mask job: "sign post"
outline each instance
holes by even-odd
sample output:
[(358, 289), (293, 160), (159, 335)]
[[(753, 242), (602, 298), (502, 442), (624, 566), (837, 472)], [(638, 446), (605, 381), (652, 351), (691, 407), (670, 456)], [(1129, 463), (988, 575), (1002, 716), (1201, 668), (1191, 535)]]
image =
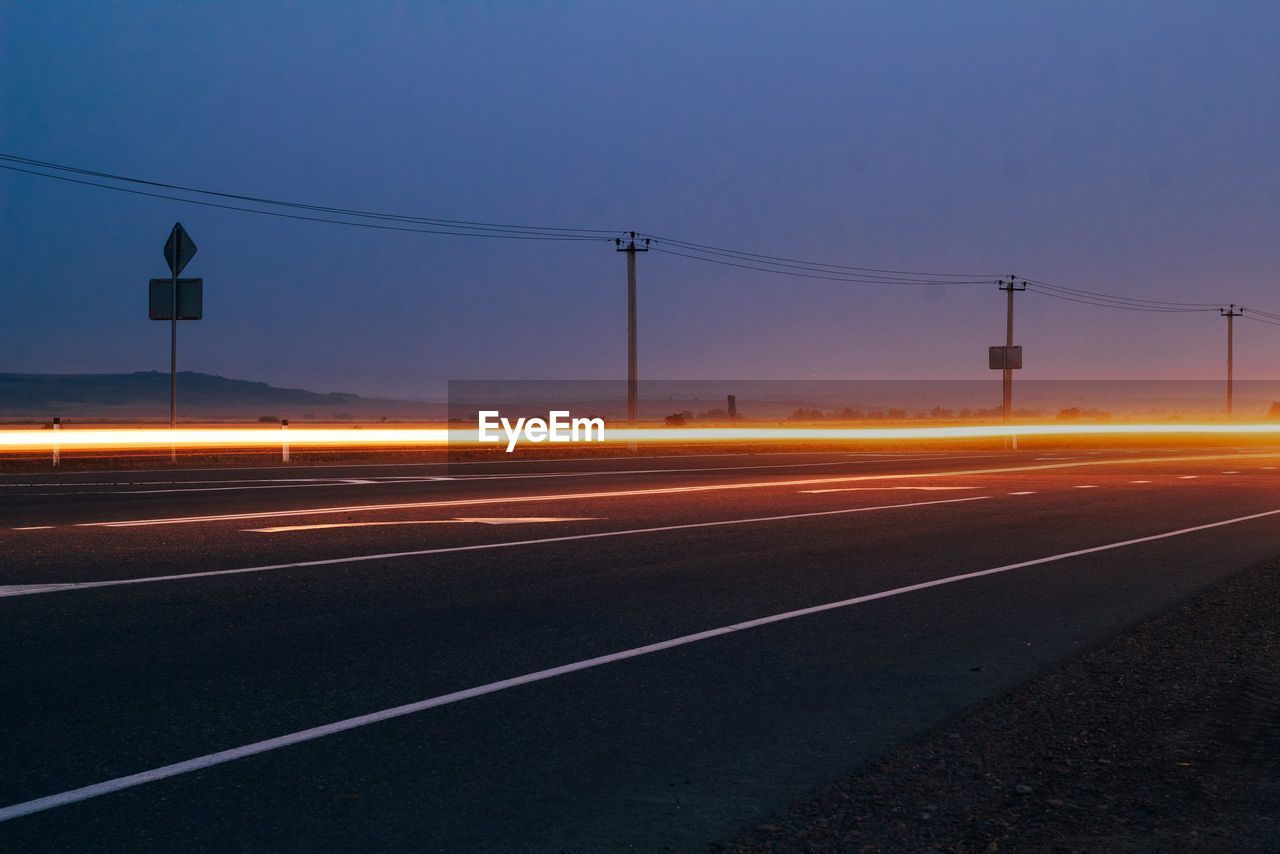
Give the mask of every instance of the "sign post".
[(170, 428), (176, 428), (176, 371), (177, 349), (177, 322), (179, 318), (179, 275), (197, 251), (197, 247), (179, 221), (173, 227), (164, 247), (164, 255), (171, 272), (170, 318), (171, 326), (171, 366), (170, 389)]

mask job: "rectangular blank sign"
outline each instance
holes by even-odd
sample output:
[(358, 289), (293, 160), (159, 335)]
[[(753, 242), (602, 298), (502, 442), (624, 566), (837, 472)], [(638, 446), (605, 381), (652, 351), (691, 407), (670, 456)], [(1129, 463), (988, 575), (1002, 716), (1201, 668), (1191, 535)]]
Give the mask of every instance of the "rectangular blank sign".
[(993, 370), (1014, 369), (1022, 369), (1022, 345), (1013, 346), (993, 346), (989, 348), (989, 368)]
[[(203, 280), (199, 278), (179, 278), (178, 283), (178, 320), (195, 320), (202, 319), (202, 292)], [(149, 315), (151, 320), (172, 320), (172, 294), (173, 284), (171, 279), (151, 279), (149, 294)]]

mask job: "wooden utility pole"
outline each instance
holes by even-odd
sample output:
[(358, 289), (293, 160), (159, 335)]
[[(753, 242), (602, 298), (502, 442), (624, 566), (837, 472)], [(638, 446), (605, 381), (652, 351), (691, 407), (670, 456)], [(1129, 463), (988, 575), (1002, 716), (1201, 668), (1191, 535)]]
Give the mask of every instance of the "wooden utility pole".
[(1227, 373), (1226, 396), (1226, 414), (1228, 419), (1233, 418), (1233, 321), (1235, 317), (1242, 316), (1245, 308), (1238, 308), (1233, 304), (1226, 309), (1220, 309), (1220, 314), (1227, 318)]
[(1018, 284), (1015, 278), (1011, 275), (1007, 282), (1001, 281), (999, 288), (1007, 293), (1006, 351), (1003, 369), (1003, 393), (1002, 404), (1003, 422), (1009, 423), (1012, 413), (1012, 393), (1013, 371), (1010, 360), (1010, 353), (1014, 344), (1014, 291), (1024, 291), (1028, 288), (1025, 282)]
[(637, 421), (638, 405), (637, 332), (636, 327), (636, 289), (637, 285), (636, 252), (648, 251), (650, 239), (646, 238), (637, 243), (636, 232), (630, 232), (629, 239), (615, 238), (616, 251), (627, 253), (628, 303), (628, 347), (627, 411), (629, 424), (634, 427)]

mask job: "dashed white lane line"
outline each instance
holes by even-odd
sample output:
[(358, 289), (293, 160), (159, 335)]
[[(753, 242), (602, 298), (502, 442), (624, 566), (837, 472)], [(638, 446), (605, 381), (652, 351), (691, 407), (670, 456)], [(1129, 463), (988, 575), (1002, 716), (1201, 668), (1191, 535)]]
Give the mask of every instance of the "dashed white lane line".
[(1239, 472), (1235, 470), (1230, 470), (1226, 471), (1223, 471), (1222, 474), (1227, 475), (1229, 475), (1238, 474)]
[(971, 496), (960, 498), (851, 508), (729, 520), (722, 520), (635, 529), (616, 530), (515, 541), (487, 543), (335, 558), (200, 572), (82, 582), (62, 582), (10, 585), (0, 586), (0, 597), (9, 597), (68, 591), (266, 572), (277, 570), (327, 566), (400, 558), (498, 549), (695, 529), (741, 525), (853, 514), (881, 510), (902, 509), (985, 500), (991, 496)]
[(1096, 485), (1092, 484), (1084, 484), (1080, 485), (1075, 485), (1074, 488), (1079, 489), (1089, 489), (1100, 488)]
[(0, 808), (0, 822), (112, 793), (397, 718), (506, 690), (773, 624), (1025, 568), (1133, 546), (1268, 517), (1280, 515), (1280, 509), (1268, 511), (961, 574), (941, 578), (753, 619), (549, 668), (325, 724), (50, 795)]
[(1148, 484), (1152, 482), (1151, 480), (1132, 480), (1128, 483), (1135, 484)]
[(580, 521), (595, 521), (602, 517), (459, 517), (450, 519), (383, 521), (343, 522), (245, 529), (247, 532), (264, 533), (277, 533), (341, 528), (449, 524), (477, 524), (493, 526), (523, 524), (558, 523)]
[(1009, 492), (1008, 495), (1020, 496), (1025, 495), (1031, 495), (1037, 493), (1034, 491), (1017, 491), (1013, 492)]
[(11, 528), (11, 530), (18, 531), (47, 530), (54, 528), (54, 526), (44, 525), (38, 526), (24, 526)]
[(1165, 462), (1197, 462), (1243, 457), (1274, 459), (1277, 453), (1258, 453), (1249, 455), (1231, 454), (1071, 461), (1042, 464), (945, 471), (830, 476), (778, 481), (765, 481), (640, 489), (530, 495), (357, 505), (335, 506), (198, 516), (166, 517), (79, 523), (75, 527), (124, 527), (204, 523), (253, 519), (363, 512), (381, 512), (409, 509), (619, 498), (741, 490), (779, 488), (890, 480), (916, 480), (929, 478), (1018, 473), (1094, 466), (1147, 464)]
[(1196, 479), (1200, 476), (1196, 475), (1183, 475), (1178, 477), (1178, 479)]

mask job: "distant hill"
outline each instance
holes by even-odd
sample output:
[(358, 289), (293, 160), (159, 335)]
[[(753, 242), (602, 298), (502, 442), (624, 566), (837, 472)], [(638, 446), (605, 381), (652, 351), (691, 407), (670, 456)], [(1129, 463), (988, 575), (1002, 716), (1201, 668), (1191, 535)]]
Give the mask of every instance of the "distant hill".
[[(320, 393), (194, 372), (178, 372), (179, 414), (185, 418), (248, 420), (269, 417), (324, 421), (428, 419), (443, 418), (445, 405), (426, 402), (380, 399), (345, 393)], [(169, 405), (169, 374), (152, 371), (121, 374), (0, 374), (0, 418), (7, 420), (29, 419), (46, 420), (55, 416), (84, 419), (166, 419)]]

